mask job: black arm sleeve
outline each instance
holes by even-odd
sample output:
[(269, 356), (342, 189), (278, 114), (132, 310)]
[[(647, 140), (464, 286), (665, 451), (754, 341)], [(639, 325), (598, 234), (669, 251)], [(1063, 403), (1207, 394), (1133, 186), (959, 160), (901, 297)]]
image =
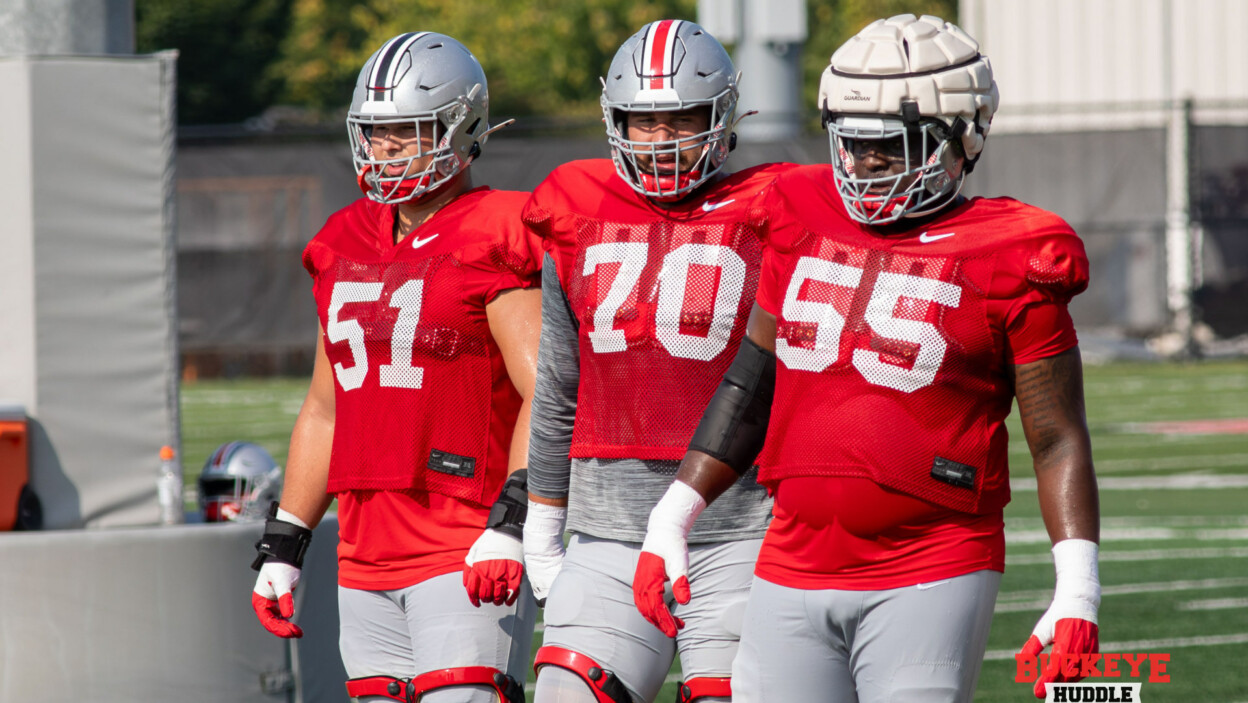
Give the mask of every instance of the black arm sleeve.
[(569, 456), (576, 410), (580, 370), (576, 319), (560, 283), (553, 260), (548, 254), (544, 260), (542, 276), (542, 325), (532, 410), (528, 464), (528, 491), (544, 498), (559, 499), (567, 497), (571, 465)]
[(727, 464), (739, 474), (744, 474), (753, 464), (764, 445), (775, 389), (776, 357), (746, 337), (742, 342), (734, 359), (706, 409), (688, 448), (705, 453)]

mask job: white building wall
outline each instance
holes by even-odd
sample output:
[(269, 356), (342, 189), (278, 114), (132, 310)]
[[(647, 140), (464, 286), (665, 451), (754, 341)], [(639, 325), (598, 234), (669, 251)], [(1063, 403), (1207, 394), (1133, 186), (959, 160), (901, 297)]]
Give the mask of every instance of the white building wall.
[(1194, 123), (1248, 124), (1248, 12), (1246, 0), (960, 0), (960, 25), (980, 42), (982, 51), (991, 59), (1003, 104), (993, 124), (993, 133), (1140, 128), (1164, 126), (1168, 104), (1186, 99), (1195, 101)]

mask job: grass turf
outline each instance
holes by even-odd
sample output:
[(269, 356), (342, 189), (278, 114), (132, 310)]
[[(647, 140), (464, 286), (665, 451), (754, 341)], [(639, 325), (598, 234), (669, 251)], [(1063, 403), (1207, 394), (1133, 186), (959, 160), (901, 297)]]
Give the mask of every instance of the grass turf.
[[(1147, 423), (1248, 418), (1248, 360), (1179, 364), (1119, 363), (1085, 367), (1085, 391), (1098, 475), (1102, 478), (1101, 505), (1103, 524), (1101, 576), (1106, 593), (1100, 612), (1103, 651), (1169, 652), (1170, 683), (1149, 683), (1146, 678), (1122, 678), (1122, 682), (1143, 681), (1142, 697), (1152, 703), (1244, 703), (1248, 698), (1243, 662), (1248, 649), (1248, 484), (1248, 434), (1161, 434)], [(188, 483), (194, 480), (211, 450), (229, 440), (253, 441), (269, 450), (280, 465), (285, 463), (289, 434), (306, 389), (306, 379), (204, 380), (182, 386), (182, 448)], [(1028, 685), (1014, 683), (1015, 662), (1007, 656), (1024, 642), (1052, 593), (1053, 572), (1034, 491), (1017, 491), (1006, 513), (1009, 557), (975, 702), (1034, 701)], [(1032, 473), (1017, 416), (1011, 416), (1011, 475), (1024, 480)], [(1208, 488), (1138, 487), (1136, 481), (1215, 475), (1231, 483)], [(666, 684), (659, 701), (675, 700), (675, 682)]]

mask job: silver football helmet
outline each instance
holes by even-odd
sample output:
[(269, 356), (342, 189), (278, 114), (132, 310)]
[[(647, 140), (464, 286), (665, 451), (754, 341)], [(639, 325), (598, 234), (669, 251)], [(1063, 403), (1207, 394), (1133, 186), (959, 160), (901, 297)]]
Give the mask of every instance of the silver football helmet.
[[(661, 20), (646, 25), (624, 42), (615, 55), (603, 83), (601, 103), (613, 160), (620, 176), (640, 194), (659, 200), (677, 200), (704, 183), (722, 169), (734, 144), (733, 126), (738, 99), (737, 75), (731, 60), (719, 41), (697, 24), (681, 20)], [(709, 128), (705, 132), (679, 140), (644, 142), (627, 139), (626, 112), (678, 111), (703, 106), (709, 109)], [(661, 175), (644, 171), (638, 164), (637, 155), (647, 156), (651, 165), (661, 153), (677, 156), (676, 173)], [(682, 172), (679, 166), (679, 154), (682, 144), (685, 149), (701, 148), (701, 155), (693, 167)]]
[[(1000, 98), (988, 58), (979, 53), (978, 43), (960, 28), (937, 17), (907, 14), (873, 22), (845, 43), (833, 55), (822, 76), (818, 100), (829, 139), (838, 190), (850, 215), (863, 224), (880, 225), (933, 213), (954, 200), (980, 154)], [(905, 159), (904, 173), (874, 178), (855, 175), (852, 154), (855, 140), (891, 140), (900, 145), (896, 158)]]
[(219, 446), (206, 461), (198, 481), (199, 503), (205, 522), (219, 522), (263, 519), (271, 502), (280, 498), (282, 483), (282, 471), (267, 450), (250, 442), (234, 441)]
[[(397, 203), (419, 198), (453, 178), (478, 156), (490, 130), (488, 122), (488, 88), (485, 73), (476, 58), (461, 43), (448, 36), (430, 32), (402, 33), (386, 42), (364, 65), (357, 79), (347, 119), (348, 134), (359, 185), (368, 198), (381, 203)], [(421, 147), (417, 155), (388, 160), (377, 158), (369, 138), (375, 125), (415, 126), (415, 135), (433, 135), (433, 148)], [(432, 157), (425, 167), (413, 171), (413, 162), (424, 157)], [(403, 166), (403, 172), (392, 175), (391, 166)]]

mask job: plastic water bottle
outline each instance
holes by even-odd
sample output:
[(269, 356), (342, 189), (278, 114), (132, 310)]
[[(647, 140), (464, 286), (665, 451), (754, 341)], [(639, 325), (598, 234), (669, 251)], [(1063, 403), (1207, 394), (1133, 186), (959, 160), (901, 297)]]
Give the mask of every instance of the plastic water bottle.
[(180, 524), (184, 522), (183, 498), (183, 482), (181, 468), (176, 459), (176, 454), (173, 448), (169, 446), (163, 446), (160, 451), (160, 470), (157, 482), (161, 524), (166, 525)]

